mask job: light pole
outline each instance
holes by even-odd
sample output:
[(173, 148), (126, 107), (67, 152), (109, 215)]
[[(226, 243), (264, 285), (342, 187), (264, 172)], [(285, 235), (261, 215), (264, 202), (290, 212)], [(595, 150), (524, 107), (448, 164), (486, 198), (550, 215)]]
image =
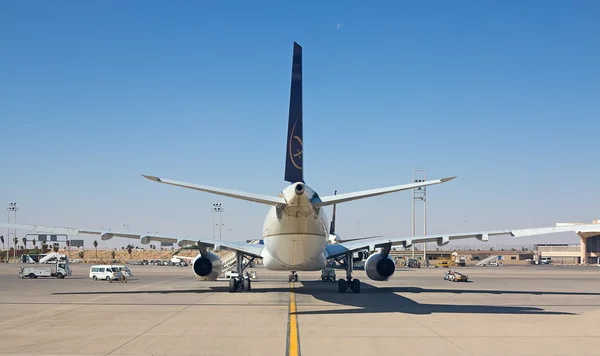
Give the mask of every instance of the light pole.
[[(16, 202), (9, 202), (7, 208), (8, 222), (10, 225), (10, 211), (14, 212), (14, 222), (16, 225), (17, 219), (17, 214), (18, 208)], [(8, 237), (7, 246), (7, 258), (6, 260), (8, 264), (10, 245), (10, 230), (11, 229), (7, 228), (7, 239)], [(13, 233), (13, 237), (16, 237), (16, 229), (14, 229)], [(16, 255), (16, 243), (15, 245), (15, 257)]]
[[(412, 235), (414, 239), (415, 233), (415, 201), (419, 200), (423, 201), (423, 207), (424, 218), (423, 216), (424, 230), (423, 234), (425, 237), (426, 233), (426, 187), (413, 188), (412, 201)], [(425, 170), (419, 169), (415, 169), (413, 172), (413, 182), (417, 183), (426, 182), (426, 175)], [(426, 262), (426, 242), (424, 242), (423, 250), (424, 262)], [(416, 178), (416, 172), (422, 172), (422, 179)], [(412, 250), (412, 258), (416, 257), (415, 256), (414, 244), (411, 244)]]
[(213, 209), (212, 207), (213, 217), (213, 241), (215, 238), (215, 230), (214, 230), (216, 225), (215, 222), (215, 213), (219, 213), (219, 238), (220, 240), (222, 235), (221, 232), (222, 228), (221, 230), (223, 224), (221, 223), (222, 219), (222, 214), (223, 210), (222, 205), (221, 203), (213, 203)]
[(233, 240), (235, 240), (235, 235), (236, 237), (235, 232), (233, 229), (229, 228), (228, 231), (231, 231), (233, 235)]

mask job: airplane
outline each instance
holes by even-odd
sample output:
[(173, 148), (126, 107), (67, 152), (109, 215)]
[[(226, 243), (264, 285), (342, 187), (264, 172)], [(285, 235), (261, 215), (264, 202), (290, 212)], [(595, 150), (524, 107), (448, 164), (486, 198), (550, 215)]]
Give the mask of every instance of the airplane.
[(147, 175), (141, 176), (155, 182), (229, 197), (269, 206), (263, 225), (261, 243), (255, 244), (241, 242), (189, 237), (177, 237), (158, 234), (126, 232), (115, 232), (110, 230), (10, 224), (0, 223), (0, 227), (6, 227), (52, 234), (76, 235), (81, 234), (95, 234), (105, 241), (115, 237), (137, 239), (143, 244), (158, 242), (176, 243), (181, 248), (187, 247), (196, 249), (200, 252), (193, 260), (193, 272), (197, 278), (212, 281), (216, 280), (223, 270), (222, 261), (216, 253), (223, 249), (235, 252), (237, 277), (229, 280), (229, 292), (251, 292), (251, 280), (244, 277), (244, 269), (256, 258), (262, 259), (264, 267), (270, 270), (290, 270), (288, 281), (294, 282), (298, 281), (297, 271), (322, 271), (329, 259), (345, 259), (346, 277), (338, 280), (338, 293), (360, 293), (360, 280), (353, 278), (353, 253), (367, 249), (371, 253), (365, 262), (365, 270), (368, 278), (377, 281), (386, 281), (395, 273), (395, 264), (389, 253), (392, 246), (402, 245), (406, 248), (415, 243), (435, 242), (441, 247), (456, 239), (473, 238), (486, 242), (490, 236), (509, 235), (513, 237), (529, 236), (568, 231), (593, 231), (598, 225), (578, 225), (537, 228), (426, 235), (417, 237), (387, 237), (380, 236), (343, 240), (335, 232), (335, 213), (329, 230), (325, 207), (342, 203), (449, 182), (457, 177), (450, 177), (349, 193), (321, 196), (306, 184), (303, 173), (302, 51), (302, 47), (294, 41), (293, 52), (284, 180), (289, 183), (277, 196), (264, 195), (178, 181)]

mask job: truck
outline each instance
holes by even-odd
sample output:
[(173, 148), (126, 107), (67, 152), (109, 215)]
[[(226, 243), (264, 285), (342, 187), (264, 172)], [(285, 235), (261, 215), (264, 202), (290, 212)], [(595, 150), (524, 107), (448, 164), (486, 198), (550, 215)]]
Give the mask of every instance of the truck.
[(461, 267), (465, 267), (466, 265), (466, 256), (462, 255), (458, 256), (455, 256), (455, 265)]
[(19, 274), (19, 278), (27, 278), (50, 277), (55, 277), (61, 279), (65, 278), (67, 276), (71, 276), (72, 272), (68, 262), (61, 261), (53, 264), (48, 263), (43, 266), (24, 266), (20, 268)]

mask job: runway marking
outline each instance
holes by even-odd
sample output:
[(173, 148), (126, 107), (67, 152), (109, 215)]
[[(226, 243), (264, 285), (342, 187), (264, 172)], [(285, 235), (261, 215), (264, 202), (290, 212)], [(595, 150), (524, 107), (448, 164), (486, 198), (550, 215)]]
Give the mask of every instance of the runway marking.
[(296, 312), (296, 303), (294, 290), (295, 284), (294, 282), (290, 282), (290, 297), (289, 304), (288, 323), (287, 334), (286, 351), (286, 356), (300, 356), (299, 330)]

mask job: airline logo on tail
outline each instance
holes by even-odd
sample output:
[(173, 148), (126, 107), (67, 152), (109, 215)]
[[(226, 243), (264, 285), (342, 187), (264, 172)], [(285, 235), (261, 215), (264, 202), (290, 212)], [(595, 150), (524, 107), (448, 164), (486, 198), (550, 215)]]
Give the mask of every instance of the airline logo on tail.
[(294, 123), (294, 126), (292, 127), (289, 144), (289, 153), (291, 162), (297, 169), (302, 170), (302, 155), (303, 151), (301, 134), (300, 132), (300, 136), (296, 135), (296, 126), (301, 117), (299, 116)]

